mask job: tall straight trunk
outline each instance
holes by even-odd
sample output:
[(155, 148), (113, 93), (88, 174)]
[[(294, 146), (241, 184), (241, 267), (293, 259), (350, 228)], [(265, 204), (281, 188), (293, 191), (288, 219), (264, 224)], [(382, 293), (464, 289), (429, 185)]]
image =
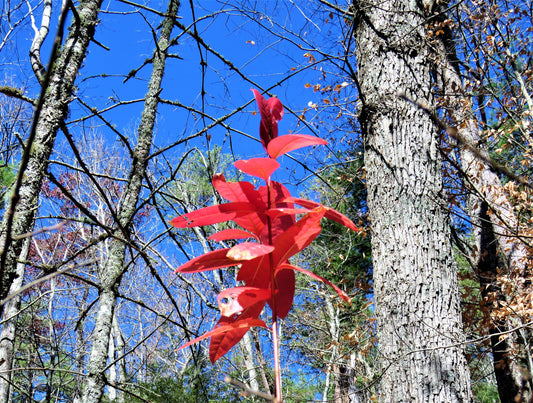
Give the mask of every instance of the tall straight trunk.
[[(118, 355), (122, 356), (126, 353), (125, 348), (125, 342), (123, 334), (118, 322), (117, 315), (114, 315), (113, 322), (113, 332), (115, 337), (116, 343), (116, 350)], [(124, 384), (126, 381), (126, 361), (124, 357), (115, 364), (118, 377), (120, 383)], [(118, 403), (125, 403), (125, 393), (120, 393), (117, 400)]]
[(243, 338), (240, 344), (241, 346), (244, 359), (244, 363), (246, 368), (249, 387), (253, 390), (259, 391), (258, 375), (256, 369), (257, 368), (254, 359), (254, 354), (251, 337), (250, 337), (249, 333), (246, 333)]
[[(497, 276), (499, 270), (515, 278), (521, 278), (526, 275), (528, 254), (526, 246), (520, 239), (517, 232), (520, 226), (511, 203), (506, 195), (499, 177), (487, 162), (478, 156), (487, 154), (483, 149), (472, 150), (469, 146), (481, 144), (478, 125), (473, 112), (469, 98), (465, 93), (458, 66), (452, 61), (457, 60), (451, 35), (443, 36), (444, 41), (438, 43), (437, 73), (441, 78), (441, 84), (444, 102), (459, 136), (459, 155), (467, 186), (470, 190), (468, 212), (471, 219), (477, 253), (476, 254), (475, 268), (483, 297), (488, 299), (490, 295), (497, 295), (501, 304), (506, 305), (506, 296), (498, 284)], [(482, 310), (491, 324), (489, 329), (495, 372), (501, 402), (529, 402), (532, 396), (531, 369), (527, 365), (531, 360), (531, 346), (527, 344), (529, 337), (515, 334), (510, 334), (503, 338), (499, 337), (501, 333), (523, 324), (512, 317), (507, 320), (496, 320), (490, 317), (490, 308)], [(526, 367), (521, 366), (512, 350), (521, 351), (530, 358), (524, 360)], [(520, 292), (530, 292), (521, 288)], [(524, 343), (520, 346), (520, 338)]]
[(159, 102), (159, 96), (171, 34), (179, 6), (179, 0), (170, 0), (153, 57), (153, 67), (140, 124), (138, 131), (137, 144), (133, 152), (133, 160), (129, 177), (118, 212), (118, 222), (115, 227), (117, 237), (111, 241), (108, 256), (99, 274), (100, 285), (99, 292), (99, 301), (95, 325), (92, 336), (93, 340), (82, 398), (82, 403), (94, 403), (101, 401), (106, 384), (104, 372), (108, 357), (108, 346), (119, 285), (126, 268), (125, 261), (126, 244), (119, 239), (129, 239), (133, 221), (150, 152), (157, 109)]
[(375, 306), (378, 324), (382, 371), (379, 393), (382, 402), (468, 402), (472, 400), (468, 367), (463, 351), (463, 339), (456, 268), (450, 237), (449, 219), (443, 189), (439, 143), (439, 129), (426, 113), (415, 105), (402, 99), (401, 95), (432, 106), (430, 52), (425, 40), (423, 5), (415, 1), (393, 0), (375, 2), (355, 0), (355, 33), (359, 88), (362, 110), (359, 118), (365, 141), (365, 164), (372, 238)]
[(41, 98), (42, 104), (39, 114), (34, 117), (33, 141), (27, 145), (23, 153), (23, 165), (19, 167), (16, 189), (5, 212), (0, 231), (0, 300), (7, 296), (13, 282), (18, 275), (16, 270), (17, 260), (25, 261), (27, 256), (21, 256), (24, 239), (21, 235), (32, 231), (35, 214), (44, 175), (47, 170), (50, 157), (59, 127), (68, 114), (68, 107), (74, 91), (74, 83), (81, 65), (85, 57), (88, 46), (94, 35), (101, 0), (81, 0), (77, 8), (77, 14), (80, 18), (73, 18), (66, 41), (58, 53), (56, 61), (52, 64), (48, 86), (42, 89)]
[[(13, 391), (11, 386), (13, 362), (14, 358), (14, 348), (16, 335), (17, 317), (20, 307), (20, 294), (15, 296), (5, 304), (2, 317), (0, 337), (0, 403), (7, 403), (12, 401), (12, 395)], [(21, 262), (17, 264), (16, 273), (17, 275), (11, 286), (10, 294), (19, 290), (22, 286), (25, 268), (25, 264)], [(25, 254), (27, 254), (31, 243), (31, 238), (26, 238), (22, 251)]]

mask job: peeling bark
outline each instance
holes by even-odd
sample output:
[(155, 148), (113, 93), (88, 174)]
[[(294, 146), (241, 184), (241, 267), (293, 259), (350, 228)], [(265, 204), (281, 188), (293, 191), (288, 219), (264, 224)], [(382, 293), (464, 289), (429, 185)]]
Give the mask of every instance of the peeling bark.
[[(12, 399), (12, 392), (11, 385), (14, 347), (16, 335), (17, 317), (20, 307), (20, 301), (21, 295), (18, 294), (6, 303), (4, 309), (2, 317), (0, 337), (0, 403), (9, 403)], [(19, 290), (22, 286), (25, 268), (25, 263), (18, 263), (16, 270), (17, 276), (11, 286), (10, 294)], [(31, 238), (26, 238), (22, 253), (27, 255), (31, 242)]]
[(74, 18), (64, 45), (59, 52), (50, 72), (50, 80), (47, 87), (43, 88), (42, 99), (42, 106), (34, 124), (35, 137), (31, 143), (27, 144), (22, 160), (25, 165), (19, 167), (16, 189), (5, 212), (0, 230), (0, 299), (4, 299), (18, 275), (16, 271), (17, 259), (26, 260), (26, 256), (21, 254), (24, 239), (21, 235), (31, 232), (44, 175), (47, 170), (50, 157), (59, 127), (66, 118), (74, 89), (74, 83), (90, 42), (93, 37), (101, 0), (82, 0), (77, 9), (78, 19)]

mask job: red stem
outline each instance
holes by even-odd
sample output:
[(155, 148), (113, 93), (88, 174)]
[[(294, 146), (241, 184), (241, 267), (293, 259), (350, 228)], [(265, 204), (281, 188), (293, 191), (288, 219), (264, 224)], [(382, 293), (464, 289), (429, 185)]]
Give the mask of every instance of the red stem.
[[(272, 254), (269, 255), (271, 282), (271, 298), (272, 320), (273, 349), (274, 359), (275, 389), (275, 402), (282, 402), (282, 393), (281, 370), (279, 351), (279, 345), (277, 321), (277, 312), (275, 278), (275, 271), (274, 271)], [(268, 203), (267, 208), (271, 208), (271, 181), (268, 177), (267, 186), (267, 195)], [(267, 221), (269, 237), (269, 244), (273, 245), (272, 236), (272, 229), (271, 218), (267, 215)]]

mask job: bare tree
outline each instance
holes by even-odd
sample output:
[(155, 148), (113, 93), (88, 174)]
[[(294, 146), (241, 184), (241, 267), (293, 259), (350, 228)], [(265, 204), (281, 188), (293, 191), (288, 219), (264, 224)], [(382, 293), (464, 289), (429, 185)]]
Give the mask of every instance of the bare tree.
[[(24, 239), (21, 235), (30, 232), (32, 228), (40, 189), (57, 133), (67, 114), (75, 79), (95, 30), (100, 3), (96, 1), (83, 1), (75, 11), (80, 18), (73, 18), (72, 28), (63, 46), (59, 49), (62, 35), (58, 34), (52, 56), (51, 67), (42, 78), (42, 95), (38, 102), (31, 131), (19, 167), (18, 175), (12, 193), (9, 205), (5, 212), (1, 230), (0, 247), (0, 296), (3, 300), (8, 294), (11, 284), (17, 276), (15, 270), (17, 259), (25, 260), (25, 256), (20, 255)], [(62, 20), (59, 28), (61, 33), (68, 9), (67, 4), (62, 12)], [(36, 70), (37, 77), (42, 71), (42, 67)]]
[[(471, 96), (467, 94), (466, 84), (479, 80), (484, 73), (482, 69), (468, 70), (462, 80), (461, 65), (469, 62), (466, 51), (464, 63), (459, 60), (454, 37), (463, 37), (473, 32), (474, 43), (466, 45), (467, 49), (476, 46), (475, 64), (479, 66), (493, 59), (490, 55), (494, 50), (490, 44), (481, 45), (477, 36), (490, 35), (485, 23), (495, 26), (506, 49), (496, 49), (500, 54), (494, 58), (511, 65), (503, 69), (506, 83), (517, 82), (514, 96), (523, 98), (526, 106), (529, 95), (514, 60), (510, 56), (509, 44), (498, 26), (499, 11), (489, 17), (482, 11), (477, 14), (478, 18), (467, 24), (461, 17), (463, 6), (467, 14), (476, 15), (476, 4), (468, 4), (460, 7), (456, 14), (457, 22), (457, 35), (453, 29), (452, 21), (445, 12), (433, 21), (430, 31), (436, 54), (436, 70), (441, 93), (441, 107), (446, 110), (453, 126), (447, 130), (458, 147), (459, 161), (453, 161), (463, 177), (469, 196), (467, 211), (473, 227), (474, 246), (469, 260), (479, 281), (485, 306), (481, 309), (485, 317), (491, 342), (494, 369), (501, 401), (531, 401), (531, 327), (527, 325), (529, 315), (525, 314), (519, 307), (524, 295), (529, 293), (526, 279), (529, 275), (527, 228), (520, 222), (508, 191), (504, 187), (499, 175), (509, 172), (507, 168), (493, 161), (487, 150), (484, 132), (492, 133), (487, 127), (484, 101), (485, 95), (480, 95), (481, 118), (476, 117)], [(504, 292), (502, 278), (510, 279), (515, 285), (512, 292)], [(519, 122), (524, 119), (519, 110), (509, 111), (511, 121)], [(518, 129), (531, 148), (531, 139), (526, 131)], [(498, 314), (497, 306), (510, 307), (505, 315)], [(480, 88), (479, 93), (490, 93), (490, 89)], [(442, 35), (434, 36), (439, 29)]]
[(109, 255), (99, 274), (100, 284), (98, 310), (93, 336), (93, 342), (88, 363), (88, 372), (83, 390), (82, 403), (100, 402), (106, 385), (104, 373), (108, 356), (109, 335), (112, 329), (113, 317), (117, 296), (117, 290), (125, 270), (126, 248), (137, 207), (150, 152), (155, 121), (165, 64), (171, 42), (171, 35), (179, 5), (178, 0), (170, 0), (152, 59), (153, 68), (140, 125), (138, 129), (137, 144), (133, 152), (133, 160), (130, 173), (119, 208), (117, 212), (118, 220), (115, 224), (114, 232), (117, 239), (111, 240)]

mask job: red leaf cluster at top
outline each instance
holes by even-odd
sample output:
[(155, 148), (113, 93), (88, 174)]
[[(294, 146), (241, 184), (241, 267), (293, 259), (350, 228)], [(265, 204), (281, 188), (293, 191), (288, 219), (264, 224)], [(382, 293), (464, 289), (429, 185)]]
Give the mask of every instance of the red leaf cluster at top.
[[(211, 236), (209, 240), (222, 241), (233, 239), (253, 239), (255, 242), (243, 242), (233, 247), (212, 251), (191, 260), (178, 268), (176, 272), (198, 272), (233, 266), (240, 266), (237, 279), (246, 285), (222, 291), (218, 298), (221, 317), (213, 330), (185, 344), (182, 348), (211, 336), (210, 358), (213, 363), (221, 357), (242, 338), (251, 326), (266, 327), (266, 323), (258, 318), (267, 302), (276, 317), (285, 318), (292, 305), (295, 288), (295, 270), (304, 273), (333, 287), (341, 298), (349, 302), (350, 298), (342, 291), (328, 281), (309, 271), (289, 264), (289, 258), (307, 247), (321, 232), (320, 220), (324, 217), (331, 219), (353, 230), (357, 230), (353, 222), (339, 212), (312, 201), (292, 197), (287, 189), (280, 183), (271, 180), (271, 176), (280, 165), (276, 160), (279, 156), (305, 146), (327, 144), (324, 140), (309, 135), (286, 135), (278, 137), (277, 122), (283, 117), (283, 106), (277, 98), (264, 99), (258, 91), (253, 90), (261, 115), (260, 136), (269, 158), (258, 158), (236, 161), (235, 166), (245, 173), (262, 179), (267, 183), (257, 189), (249, 182), (227, 182), (222, 174), (215, 175), (212, 183), (221, 196), (230, 201), (224, 204), (203, 208), (173, 219), (170, 224), (179, 228), (209, 225), (231, 220), (244, 229), (226, 229)], [(304, 215), (296, 221), (298, 214)], [(302, 208), (295, 208), (295, 204)]]

